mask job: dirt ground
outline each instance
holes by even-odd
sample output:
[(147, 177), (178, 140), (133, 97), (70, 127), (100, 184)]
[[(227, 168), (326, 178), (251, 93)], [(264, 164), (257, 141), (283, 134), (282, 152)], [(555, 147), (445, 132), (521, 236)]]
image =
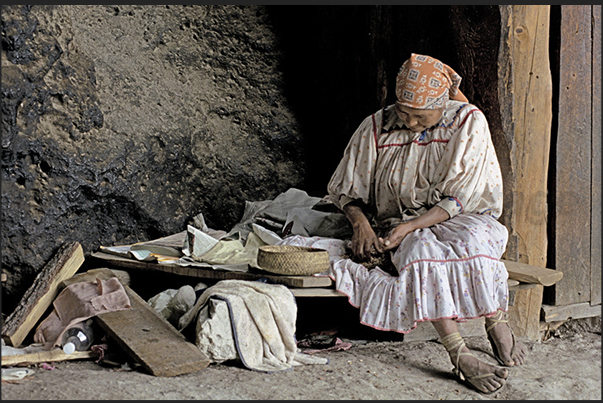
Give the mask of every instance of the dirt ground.
[[(299, 307), (297, 340), (308, 340), (320, 329), (338, 331), (334, 336), (352, 345), (348, 350), (330, 351), (322, 350), (314, 355), (329, 358), (329, 364), (299, 366), (290, 371), (269, 374), (252, 371), (235, 362), (212, 365), (198, 372), (172, 377), (156, 377), (143, 372), (125, 359), (121, 365), (101, 365), (91, 361), (68, 361), (28, 367), (35, 373), (20, 380), (2, 382), (2, 400), (121, 400), (125, 399), (224, 400), (368, 400), (385, 399), (442, 400), (513, 399), (572, 400), (601, 399), (601, 334), (600, 317), (566, 322), (544, 340), (537, 342), (525, 342), (529, 350), (529, 358), (523, 366), (510, 369), (509, 379), (503, 389), (491, 395), (484, 395), (474, 391), (458, 381), (450, 371), (452, 367), (444, 347), (437, 341), (404, 341), (400, 335), (376, 331), (360, 325), (341, 326), (343, 319), (330, 328), (324, 321), (300, 320), (300, 315), (311, 318), (307, 311), (311, 307)], [(466, 344), (482, 359), (495, 364), (488, 341), (482, 337), (467, 337)]]

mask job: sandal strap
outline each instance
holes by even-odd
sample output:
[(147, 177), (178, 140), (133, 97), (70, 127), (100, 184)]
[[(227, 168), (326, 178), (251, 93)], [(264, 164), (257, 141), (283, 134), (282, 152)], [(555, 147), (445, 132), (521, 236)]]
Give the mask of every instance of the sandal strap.
[(505, 312), (501, 310), (498, 310), (496, 314), (494, 316), (485, 318), (486, 330), (486, 332), (488, 332), (498, 324), (501, 323), (508, 323), (508, 319), (505, 318)]
[(451, 356), (456, 356), (456, 361), (454, 370), (459, 373), (458, 366), (459, 360), (461, 355), (472, 355), (471, 353), (461, 352), (461, 348), (465, 347), (465, 343), (462, 337), (459, 332), (455, 332), (445, 336), (441, 340), (442, 343)]

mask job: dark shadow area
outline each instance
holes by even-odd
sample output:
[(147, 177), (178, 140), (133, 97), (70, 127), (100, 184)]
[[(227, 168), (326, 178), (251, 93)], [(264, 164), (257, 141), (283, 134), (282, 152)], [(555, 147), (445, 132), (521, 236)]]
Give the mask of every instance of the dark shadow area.
[(362, 120), (382, 107), (393, 103), (395, 79), (401, 65), (412, 53), (422, 53), (436, 57), (455, 67), (457, 62), (448, 6), (269, 6), (268, 10), (283, 53), (282, 67), (285, 83), (285, 94), (299, 122), (305, 143), (308, 165), (305, 190), (312, 195), (319, 196), (326, 194), (326, 186), (341, 157), (349, 139)]
[[(555, 162), (557, 158), (556, 149), (559, 121), (559, 92), (560, 70), (561, 20), (561, 5), (551, 5), (550, 14), (550, 28), (549, 51), (550, 64), (552, 81), (552, 103), (553, 107), (552, 112), (550, 148), (549, 157), (548, 182), (547, 187), (549, 190), (547, 194), (548, 217), (547, 228), (547, 259), (545, 267), (550, 268), (556, 267), (556, 230), (556, 186), (557, 178), (555, 166)], [(548, 287), (544, 287), (542, 304), (546, 304), (555, 305), (555, 285)]]

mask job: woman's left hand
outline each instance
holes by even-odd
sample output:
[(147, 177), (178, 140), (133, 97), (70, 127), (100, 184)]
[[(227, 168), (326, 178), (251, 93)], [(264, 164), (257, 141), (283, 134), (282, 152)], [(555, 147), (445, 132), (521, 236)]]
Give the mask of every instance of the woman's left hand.
[(384, 251), (388, 251), (397, 248), (408, 233), (412, 232), (415, 229), (408, 223), (402, 223), (395, 227), (392, 231), (387, 237), (383, 238), (379, 238), (382, 247)]
[(384, 251), (388, 251), (397, 248), (405, 237), (414, 230), (428, 227), (444, 221), (450, 218), (448, 212), (438, 206), (434, 206), (424, 214), (410, 221), (404, 222), (395, 227), (388, 237), (384, 238), (378, 238)]

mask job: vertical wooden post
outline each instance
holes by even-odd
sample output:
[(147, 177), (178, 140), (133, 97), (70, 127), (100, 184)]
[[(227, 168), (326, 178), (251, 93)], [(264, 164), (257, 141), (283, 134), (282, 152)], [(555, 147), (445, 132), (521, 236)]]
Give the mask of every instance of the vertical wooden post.
[(514, 146), (512, 153), (512, 159), (515, 170), (515, 186), (514, 223), (517, 236), (517, 261), (540, 267), (546, 266), (547, 236), (547, 183), (552, 115), (552, 80), (549, 61), (549, 27), (550, 5), (514, 5), (501, 8), (501, 15), (507, 18), (507, 38), (501, 38), (501, 46), (508, 47), (500, 54), (508, 54), (508, 60), (499, 60), (510, 82), (500, 90), (511, 92), (513, 121), (510, 128), (513, 132)]
[(592, 90), (592, 5), (561, 5), (561, 15), (559, 67), (559, 103), (555, 179), (555, 224), (554, 228), (555, 246), (555, 268), (564, 272), (563, 280), (555, 285), (555, 305), (566, 305), (590, 301), (591, 251), (591, 164), (593, 95)]
[(593, 40), (592, 51), (592, 155), (591, 212), (591, 296), (590, 301), (591, 305), (601, 304), (601, 199), (601, 78), (600, 74), (601, 70), (601, 5), (592, 5), (593, 19), (593, 32), (592, 36)]

